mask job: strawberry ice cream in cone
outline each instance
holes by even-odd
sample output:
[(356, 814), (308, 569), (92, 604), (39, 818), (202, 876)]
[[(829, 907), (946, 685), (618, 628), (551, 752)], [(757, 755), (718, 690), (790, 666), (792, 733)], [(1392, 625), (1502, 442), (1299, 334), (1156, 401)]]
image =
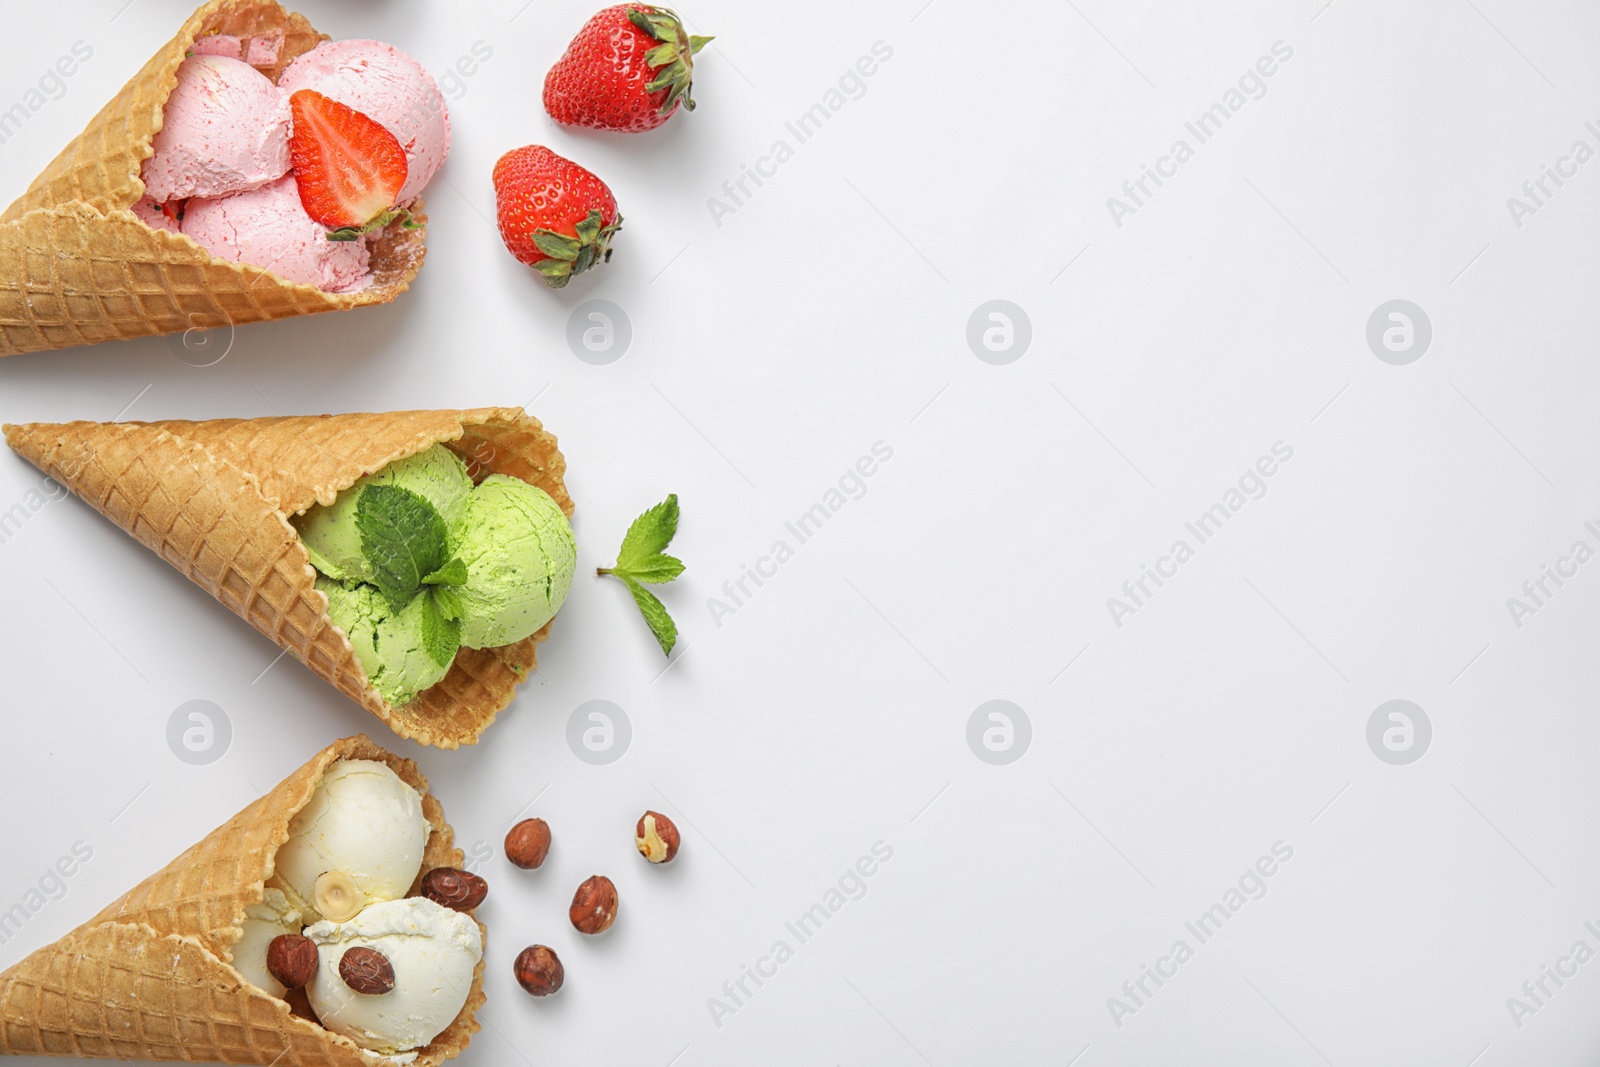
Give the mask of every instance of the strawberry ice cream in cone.
[[(209, 0), (0, 217), (0, 356), (388, 303), (407, 288), (422, 264), (426, 220), (418, 194), (443, 161), (449, 142), (448, 116), (436, 83), (409, 56), (377, 42), (354, 42), (338, 51), (304, 19), (271, 0)], [(294, 125), (290, 89), (280, 83), (286, 69), (304, 56), (295, 84), (322, 85), (328, 98), (359, 112), (394, 139), (402, 167), (392, 167), (388, 155), (357, 159), (348, 173), (369, 183), (343, 192), (341, 203), (363, 207), (381, 198), (382, 210), (332, 222), (301, 197), (304, 217), (293, 211), (292, 192), (327, 181), (328, 172), (306, 171), (295, 165), (295, 143), (308, 135)], [(199, 217), (186, 226), (191, 206)]]

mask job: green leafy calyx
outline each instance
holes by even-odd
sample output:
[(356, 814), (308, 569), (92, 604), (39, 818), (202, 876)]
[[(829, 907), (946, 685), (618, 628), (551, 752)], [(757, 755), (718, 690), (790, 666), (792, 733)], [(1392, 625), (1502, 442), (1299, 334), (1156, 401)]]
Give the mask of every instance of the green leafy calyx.
[(347, 242), (356, 240), (370, 233), (381, 230), (392, 223), (399, 222), (402, 228), (410, 230), (419, 229), (422, 225), (408, 208), (392, 208), (376, 216), (366, 224), (360, 227), (352, 226), (326, 231), (328, 240), (336, 242)]
[(655, 73), (655, 78), (645, 87), (652, 92), (668, 90), (658, 111), (663, 115), (669, 114), (681, 101), (686, 110), (694, 111), (695, 103), (691, 95), (694, 56), (714, 38), (687, 34), (680, 18), (670, 9), (629, 7), (626, 15), (633, 25), (659, 43), (644, 54), (646, 63)]
[(537, 228), (532, 236), (535, 245), (547, 257), (533, 264), (552, 288), (563, 288), (573, 277), (609, 260), (611, 253), (609, 243), (613, 235), (619, 231), (623, 220), (619, 213), (610, 224), (605, 223), (599, 208), (591, 208), (584, 219), (575, 224), (576, 236), (562, 234), (546, 227)]

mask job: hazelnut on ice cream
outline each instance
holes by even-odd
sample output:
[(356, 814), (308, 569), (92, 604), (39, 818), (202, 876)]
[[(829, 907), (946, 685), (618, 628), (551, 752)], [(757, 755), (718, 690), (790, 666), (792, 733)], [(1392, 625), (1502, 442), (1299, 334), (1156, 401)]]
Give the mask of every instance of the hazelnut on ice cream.
[(405, 1053), (429, 1043), (457, 1017), (471, 992), (474, 971), (483, 954), (482, 930), (471, 917), (419, 896), (370, 905), (346, 922), (323, 921), (307, 928), (304, 934), (318, 946), (318, 967), (305, 992), (323, 1027), (375, 1052)]
[(271, 975), (267, 965), (268, 946), (278, 935), (299, 933), (302, 927), (301, 916), (280, 889), (267, 887), (261, 902), (247, 906), (240, 940), (232, 947), (232, 966), (250, 983), (280, 999), (285, 995), (285, 987)]
[(272, 885), (278, 888), (308, 923), (322, 919), (347, 920), (371, 903), (394, 900), (408, 894), (419, 873), (430, 827), (423, 813), (420, 795), (382, 762), (345, 759), (328, 770), (309, 801), (290, 822), (290, 838), (277, 851)]
[(233, 947), (233, 966), (247, 982), (282, 1000), (286, 982), (303, 989), (321, 1027), (397, 1064), (409, 1063), (457, 1018), (469, 998), (483, 950), (483, 930), (467, 912), (481, 902), (488, 886), (475, 876), (449, 868), (434, 868), (422, 883), (422, 896), (406, 896), (418, 881), (430, 828), (418, 793), (383, 761), (348, 759), (330, 765), (303, 808), (289, 821), (289, 839), (279, 846), (262, 902), (247, 906), (240, 940)]

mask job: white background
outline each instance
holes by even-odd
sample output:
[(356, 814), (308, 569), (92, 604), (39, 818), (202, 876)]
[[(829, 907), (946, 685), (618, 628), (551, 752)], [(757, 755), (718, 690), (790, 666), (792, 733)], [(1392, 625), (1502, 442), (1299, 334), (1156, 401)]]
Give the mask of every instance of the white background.
[[(490, 1001), (465, 1064), (1504, 1064), (1592, 1064), (1600, 1048), (1600, 962), (1591, 962), (1518, 1027), (1506, 1002), (1600, 922), (1599, 670), (1600, 564), (1589, 564), (1519, 629), (1505, 602), (1600, 519), (1596, 258), (1600, 162), (1591, 162), (1518, 228), (1505, 202), (1600, 120), (1600, 10), (1576, 0), (1293, 0), (1284, 3), (823, 1), (798, 6), (702, 0), (684, 14), (718, 39), (697, 64), (699, 111), (637, 138), (557, 130), (538, 102), (543, 74), (590, 9), (567, 0), (305, 0), (304, 11), (332, 36), (385, 38), (441, 74), (483, 41), (494, 55), (452, 91), (453, 154), (427, 194), (429, 260), (411, 294), (381, 309), (240, 329), (222, 363), (194, 368), (164, 338), (8, 359), (0, 369), (0, 416), (7, 421), (232, 416), (524, 403), (561, 437), (577, 507), (580, 573), (530, 685), (475, 750), (425, 751), (390, 735), (270, 643), (78, 500), (49, 503), (0, 548), (8, 736), (0, 792), (9, 827), (0, 910), (81, 840), (94, 857), (0, 952), (5, 964), (64, 933), (339, 736), (365, 731), (422, 764), (467, 849), (489, 847)], [(81, 39), (94, 56), (0, 151), (5, 197), (24, 185), (184, 19), (184, 0), (13, 4), (0, 54), (0, 109)], [(554, 294), (500, 247), (488, 174), (500, 152), (546, 143), (609, 181), (627, 218), (611, 265)], [(682, 498), (684, 578), (663, 593), (684, 634), (669, 671), (621, 586), (584, 577), (611, 557), (631, 517), (672, 490)], [(1280, 440), (1294, 457), (1140, 612), (1115, 626), (1105, 603)], [(1294, 54), (1219, 134), (1119, 228), (1105, 205), (1280, 40)], [(1156, 959), (1276, 841), (1294, 849), (1266, 887), (1119, 1028), (1106, 1001)], [(707, 605), (879, 440), (894, 450), (865, 489), (719, 627)], [(720, 1027), (708, 1004), (879, 840), (894, 857)], [(707, 205), (880, 40), (893, 57), (719, 227)], [(569, 312), (594, 297), (626, 309), (634, 341), (613, 365), (582, 363), (564, 341)], [(1368, 716), (1396, 697), (1426, 709), (1434, 739), (1420, 762), (1391, 767), (1367, 747)], [(1407, 367), (1379, 361), (1364, 338), (1373, 309), (1398, 297), (1426, 309), (1433, 345)], [(572, 710), (597, 698), (626, 709), (633, 744), (610, 766), (580, 763), (565, 740)], [(992, 767), (968, 750), (967, 718), (991, 698), (1023, 707), (1034, 731), (1023, 759)], [(980, 362), (965, 341), (968, 315), (992, 298), (1025, 308), (1033, 342), (1010, 366)], [(225, 710), (232, 747), (207, 767), (181, 763), (165, 741), (168, 716), (195, 698)], [(583, 942), (564, 919), (572, 888), (597, 871), (619, 884), (623, 916), (607, 938)], [(524, 809), (550, 820), (556, 845), (542, 872), (516, 872), (497, 853), (502, 834)], [(668, 811), (685, 831), (677, 864), (649, 869), (632, 850), (631, 825), (646, 806)], [(535, 940), (563, 955), (568, 987), (546, 1002), (517, 990), (510, 961)], [(41, 483), (27, 463), (0, 455), (0, 511)]]

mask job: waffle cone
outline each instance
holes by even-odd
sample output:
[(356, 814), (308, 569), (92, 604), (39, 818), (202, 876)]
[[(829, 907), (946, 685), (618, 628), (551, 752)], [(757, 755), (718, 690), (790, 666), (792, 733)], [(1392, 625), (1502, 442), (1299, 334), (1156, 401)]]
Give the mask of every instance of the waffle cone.
[[(230, 964), (247, 906), (262, 901), (278, 847), (288, 839), (288, 826), (332, 763), (346, 759), (383, 761), (423, 796), (423, 811), (432, 827), (421, 870), (460, 865), (463, 855), (454, 845), (453, 832), (417, 767), (359, 736), (334, 743), (254, 803), (74, 931), (0, 974), (0, 1054), (69, 1056), (99, 1059), (207, 1062), (285, 1067), (369, 1067), (380, 1060), (243, 980)], [(417, 1055), (418, 1067), (428, 1067), (458, 1056), (479, 1028), (474, 1016), (484, 1002), (481, 961), (465, 1005), (456, 1020)]]
[[(220, 327), (389, 302), (406, 289), (422, 265), (425, 231), (388, 227), (371, 249), (371, 286), (358, 292), (337, 295), (286, 280), (263, 268), (216, 259), (192, 239), (145, 226), (129, 209), (145, 194), (141, 173), (185, 54), (198, 37), (219, 32), (246, 38), (282, 35), (278, 64), (261, 70), (274, 81), (286, 64), (325, 39), (300, 15), (287, 12), (273, 0), (213, 0), (197, 10), (178, 32), (90, 122), (0, 217), (0, 356), (122, 339)], [(412, 209), (424, 223), (420, 202)]]
[(447, 749), (476, 742), (536, 663), (535, 645), (548, 635), (549, 625), (520, 642), (488, 650), (461, 649), (446, 677), (404, 706), (391, 706), (371, 687), (345, 633), (327, 616), (327, 596), (314, 588), (316, 573), (290, 519), (317, 504), (328, 505), (357, 479), (441, 442), (462, 457), (475, 481), (494, 472), (517, 477), (546, 491), (570, 517), (574, 507), (564, 484), (565, 461), (554, 438), (520, 408), (481, 409), (214, 420), (201, 422), (27, 424), (4, 427), (9, 446), (96, 508), (346, 695), (360, 703), (402, 737)]

